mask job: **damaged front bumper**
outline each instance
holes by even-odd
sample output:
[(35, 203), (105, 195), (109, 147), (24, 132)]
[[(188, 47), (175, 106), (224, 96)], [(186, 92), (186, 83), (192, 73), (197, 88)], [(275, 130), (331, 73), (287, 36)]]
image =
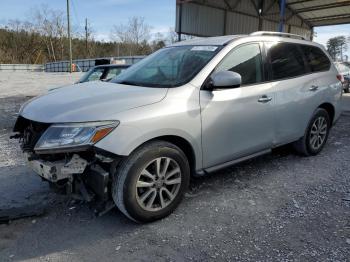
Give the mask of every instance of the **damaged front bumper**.
[(92, 157), (93, 153), (90, 152), (88, 160), (77, 153), (76, 154), (66, 155), (64, 159), (51, 161), (39, 158), (43, 156), (26, 153), (26, 155), (28, 166), (44, 180), (49, 182), (51, 186), (62, 189), (63, 187), (65, 193), (88, 202), (94, 200), (98, 202), (105, 202), (111, 199), (111, 188), (112, 174), (121, 158), (116, 157), (112, 158), (109, 156), (103, 156), (100, 154), (96, 154)]
[[(15, 134), (11, 138), (18, 139), (27, 161), (29, 167), (44, 180), (49, 182), (50, 186), (75, 198), (89, 202), (94, 206), (96, 213), (100, 214), (114, 206), (111, 193), (112, 182), (112, 178), (118, 164), (122, 157), (101, 149), (97, 148), (91, 143), (82, 146), (66, 147), (59, 150), (43, 149), (37, 150), (36, 145), (40, 139), (52, 124), (36, 122), (19, 116), (16, 122), (14, 129)], [(115, 126), (108, 126), (108, 132), (115, 128)], [(103, 129), (96, 129), (95, 135)], [(99, 134), (103, 137), (108, 133)], [(59, 124), (56, 128), (60, 128)], [(88, 124), (89, 128), (91, 123)]]
[(61, 181), (66, 179), (73, 182), (73, 174), (83, 174), (89, 162), (87, 161), (76, 154), (74, 154), (69, 161), (63, 160), (54, 161), (52, 162), (39, 159), (32, 159), (32, 157), (27, 154), (27, 162), (30, 168), (36, 173), (44, 179), (54, 183)]

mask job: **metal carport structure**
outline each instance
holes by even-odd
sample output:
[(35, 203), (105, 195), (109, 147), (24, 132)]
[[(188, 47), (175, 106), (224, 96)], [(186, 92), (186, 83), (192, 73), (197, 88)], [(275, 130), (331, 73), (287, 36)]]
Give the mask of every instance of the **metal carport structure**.
[(247, 34), (256, 31), (279, 31), (297, 34), (301, 35), (307, 38), (313, 38), (313, 28), (319, 26), (334, 25), (350, 23), (350, 0), (176, 0), (176, 31), (179, 35), (184, 34), (199, 36), (210, 36), (234, 34)]

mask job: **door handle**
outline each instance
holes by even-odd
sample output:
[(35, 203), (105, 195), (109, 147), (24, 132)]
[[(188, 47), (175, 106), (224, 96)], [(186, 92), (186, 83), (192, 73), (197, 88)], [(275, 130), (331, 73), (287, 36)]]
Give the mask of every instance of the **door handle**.
[(313, 85), (309, 88), (310, 91), (314, 91), (318, 90), (319, 86)]
[(258, 102), (262, 103), (266, 103), (271, 101), (272, 99), (272, 97), (269, 97), (265, 95), (261, 96), (258, 100)]

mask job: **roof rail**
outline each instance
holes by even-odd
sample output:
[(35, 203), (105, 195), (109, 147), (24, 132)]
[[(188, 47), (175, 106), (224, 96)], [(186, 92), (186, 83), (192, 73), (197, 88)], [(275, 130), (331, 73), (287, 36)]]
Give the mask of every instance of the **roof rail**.
[(265, 31), (258, 31), (250, 34), (250, 36), (276, 36), (292, 38), (296, 38), (304, 40), (308, 40), (304, 37), (296, 34), (285, 33), (281, 32)]

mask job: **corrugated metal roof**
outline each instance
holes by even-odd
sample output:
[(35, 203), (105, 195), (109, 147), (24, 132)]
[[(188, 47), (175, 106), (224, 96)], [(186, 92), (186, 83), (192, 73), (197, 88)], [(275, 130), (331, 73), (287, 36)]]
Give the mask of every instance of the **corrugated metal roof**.
[(226, 34), (245, 34), (249, 32), (252, 32), (257, 31), (258, 26), (259, 22), (258, 18), (254, 17), (251, 17), (240, 14), (236, 14), (232, 12), (228, 12), (230, 13), (227, 13), (227, 17)]
[[(279, 0), (177, 0), (177, 12), (176, 31), (187, 34), (201, 36), (216, 36), (220, 35), (249, 33), (262, 30), (277, 31), (280, 19)], [(332, 25), (350, 23), (350, 0), (287, 0), (285, 20), (285, 32), (301, 34), (306, 37), (310, 37), (312, 32), (312, 28), (316, 26)], [(180, 4), (182, 9), (181, 20), (179, 9)]]
[(335, 25), (338, 24), (350, 23), (350, 0), (287, 0), (287, 7), (297, 14), (306, 22), (313, 26)]
[[(275, 31), (278, 29), (279, 13), (278, 1), (274, 0), (185, 0), (177, 0), (176, 25), (176, 31), (186, 34), (198, 36), (214, 36), (234, 34), (248, 34), (252, 32), (264, 30)], [(301, 17), (295, 15), (288, 9), (285, 16), (289, 19), (286, 23), (286, 32), (292, 32), (293, 28), (301, 28), (296, 31), (308, 31), (304, 36), (311, 36), (311, 27), (302, 21)], [(262, 11), (259, 16), (259, 8)]]
[(213, 36), (220, 35), (224, 35), (223, 28), (224, 30), (224, 10), (196, 4), (188, 3), (185, 9), (183, 9), (182, 16), (182, 27), (187, 29), (187, 31), (196, 32), (196, 35), (208, 35)]

